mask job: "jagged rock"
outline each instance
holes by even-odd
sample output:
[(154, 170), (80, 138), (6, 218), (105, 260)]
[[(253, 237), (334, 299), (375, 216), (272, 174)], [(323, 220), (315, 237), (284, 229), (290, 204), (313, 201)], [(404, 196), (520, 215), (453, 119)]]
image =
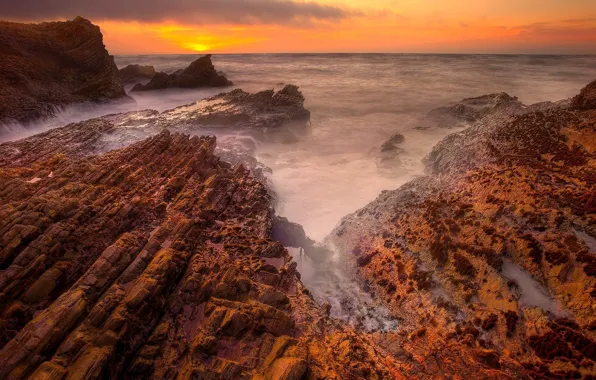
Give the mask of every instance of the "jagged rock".
[(186, 69), (182, 69), (170, 74), (158, 71), (147, 84), (138, 84), (133, 87), (132, 91), (144, 91), (164, 89), (173, 87), (186, 88), (213, 87), (221, 87), (234, 85), (225, 76), (218, 73), (212, 63), (211, 59), (211, 55), (205, 55), (192, 62)]
[[(288, 252), (272, 239), (272, 199), (265, 186), (241, 166), (224, 163), (215, 154), (215, 137), (190, 137), (165, 131), (123, 149), (89, 156), (82, 129), (71, 124), (75, 142), (61, 151), (54, 139), (62, 140), (65, 130), (43, 135), (43, 139), (57, 154), (31, 152), (20, 160), (0, 163), (0, 329), (0, 378), (144, 378), (159, 377), (228, 378), (301, 379), (306, 373), (340, 379), (350, 377), (351, 369), (337, 359), (336, 350), (358, 339), (361, 348), (374, 344), (365, 337), (356, 338), (351, 328), (330, 320), (306, 292), (295, 292), (302, 287), (295, 270), (262, 265), (263, 257), (280, 257), (289, 262)], [(382, 379), (386, 373), (397, 372), (397, 364), (371, 349), (369, 354), (348, 359), (368, 374), (367, 378)], [(36, 149), (31, 142), (4, 144), (3, 149)], [(327, 342), (323, 332), (335, 334), (332, 343)]]
[(85, 19), (78, 17), (71, 21), (34, 24), (22, 24), (0, 21), (0, 89), (0, 124), (13, 123), (25, 123), (37, 118), (51, 116), (56, 110), (69, 104), (88, 101), (99, 102), (124, 97), (125, 93), (117, 74), (117, 68), (112, 57), (106, 51), (99, 27)]
[[(278, 92), (268, 91), (251, 94), (238, 89), (171, 110), (160, 113), (152, 110), (138, 111), (107, 116), (71, 124), (7, 144), (0, 144), (0, 165), (18, 165), (23, 166), (51, 158), (58, 159), (58, 154), (66, 154), (73, 157), (80, 157), (94, 153), (99, 153), (133, 143), (166, 129), (183, 132), (199, 133), (213, 129), (231, 129), (260, 138), (265, 138), (288, 125), (292, 128), (303, 129), (310, 118), (310, 112), (304, 108), (304, 99), (296, 86), (290, 85)], [(237, 145), (223, 144), (219, 151), (226, 160), (244, 164), (258, 174), (267, 169), (258, 163), (250, 153), (239, 149)], [(262, 181), (265, 176), (259, 175)]]
[[(495, 109), (485, 115), (475, 120), (471, 127), (461, 132), (449, 135), (432, 149), (431, 153), (423, 160), (426, 166), (427, 172), (431, 174), (464, 171), (476, 166), (502, 160), (506, 157), (511, 156), (526, 157), (533, 160), (537, 154), (567, 155), (566, 160), (572, 160), (572, 155), (565, 154), (569, 149), (566, 144), (565, 137), (558, 132), (562, 126), (573, 122), (573, 117), (562, 104), (549, 103), (517, 108), (509, 103), (502, 113)], [(508, 125), (508, 129), (502, 128)]]
[(571, 102), (571, 106), (576, 109), (583, 110), (587, 110), (596, 108), (596, 81), (593, 81), (581, 90), (580, 94), (573, 98)]
[(149, 65), (144, 66), (136, 64), (132, 64), (118, 70), (118, 75), (120, 79), (123, 84), (136, 83), (142, 80), (147, 79), (151, 79), (155, 76), (156, 72), (154, 67)]
[(444, 107), (437, 108), (429, 112), (424, 123), (433, 126), (444, 128), (448, 128), (460, 126), (465, 126), (475, 122), (492, 114), (506, 115), (511, 114), (515, 114), (523, 111), (524, 106), (517, 98), (504, 93), (498, 93), (472, 98), (468, 98)]
[[(514, 98), (503, 95), (481, 97), (444, 110), (449, 117), (472, 124), (464, 131), (450, 135), (437, 145), (425, 160), (429, 175), (417, 179), (394, 191), (385, 191), (372, 203), (343, 219), (328, 239), (358, 271), (378, 301), (387, 306), (412, 344), (415, 355), (434, 358), (442, 374), (453, 373), (444, 366), (456, 346), (463, 357), (473, 357), (482, 368), (479, 373), (522, 378), (529, 376), (552, 378), (557, 373), (563, 378), (596, 375), (593, 359), (596, 345), (596, 337), (589, 327), (595, 319), (596, 273), (593, 269), (589, 245), (596, 234), (596, 216), (592, 204), (596, 175), (596, 115), (589, 105), (592, 83), (571, 101), (524, 106)], [(412, 377), (434, 376), (406, 371)], [(426, 330), (421, 338), (418, 333), (422, 324)], [(418, 351), (424, 344), (428, 357)]]

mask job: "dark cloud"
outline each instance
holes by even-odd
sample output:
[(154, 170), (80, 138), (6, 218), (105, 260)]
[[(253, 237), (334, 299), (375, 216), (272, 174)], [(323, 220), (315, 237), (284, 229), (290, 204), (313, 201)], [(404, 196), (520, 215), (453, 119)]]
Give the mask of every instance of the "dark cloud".
[(169, 20), (197, 24), (205, 24), (218, 22), (279, 24), (313, 20), (337, 20), (360, 14), (356, 11), (314, 2), (299, 2), (287, 0), (122, 0), (0, 0), (0, 19), (45, 20), (82, 16), (91, 20), (114, 20), (125, 21), (134, 20), (147, 22)]

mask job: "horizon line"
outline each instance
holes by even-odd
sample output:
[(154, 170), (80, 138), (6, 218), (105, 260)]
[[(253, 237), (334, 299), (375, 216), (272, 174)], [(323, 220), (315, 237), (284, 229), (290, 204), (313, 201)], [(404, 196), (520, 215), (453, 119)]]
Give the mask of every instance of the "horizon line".
[(252, 55), (353, 55), (357, 54), (362, 55), (442, 55), (446, 56), (461, 55), (492, 56), (567, 56), (590, 57), (596, 57), (596, 54), (584, 53), (444, 53), (422, 52), (270, 52), (266, 53), (258, 52), (228, 53), (206, 52), (189, 52), (187, 53), (109, 53), (114, 56), (144, 56), (167, 55)]

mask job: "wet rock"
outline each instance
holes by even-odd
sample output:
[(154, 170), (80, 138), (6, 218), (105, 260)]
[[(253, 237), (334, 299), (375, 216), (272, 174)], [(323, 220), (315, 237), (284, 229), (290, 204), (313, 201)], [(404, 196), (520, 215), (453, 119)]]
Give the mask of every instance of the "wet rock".
[(155, 76), (156, 72), (153, 66), (146, 65), (146, 66), (136, 64), (132, 64), (118, 70), (118, 75), (120, 79), (123, 84), (137, 83), (142, 80), (151, 79)]
[(25, 123), (35, 119), (53, 115), (56, 110), (70, 104), (90, 101), (101, 102), (124, 97), (125, 95), (113, 58), (105, 49), (100, 28), (85, 19), (78, 17), (71, 21), (34, 24), (21, 24), (9, 22), (0, 22), (0, 69), (4, 73), (0, 77), (0, 124), (13, 123)]
[(596, 108), (596, 81), (593, 81), (581, 90), (580, 94), (574, 97), (571, 102), (571, 106), (576, 109), (583, 110), (587, 110)]
[[(192, 378), (258, 378), (301, 379), (307, 372), (344, 379), (348, 374), (343, 362), (330, 366), (337, 359), (324, 335), (327, 315), (303, 289), (294, 263), (279, 271), (271, 265), (271, 273), (263, 271), (262, 257), (274, 257), (289, 263), (289, 253), (271, 237), (273, 199), (264, 184), (240, 166), (222, 163), (215, 153), (216, 139), (163, 132), (125, 148), (101, 154), (88, 155), (98, 135), (115, 127), (96, 120), (2, 146), (7, 151), (20, 150), (17, 160), (0, 162), (0, 215), (0, 378), (22, 379), (32, 377), (62, 378), (81, 377), (96, 379), (109, 377), (144, 378), (189, 374)], [(361, 368), (379, 366), (388, 372), (379, 354), (351, 358)], [(334, 322), (333, 332), (340, 333), (351, 328)], [(28, 180), (32, 173), (42, 179), (33, 183)]]
[(492, 114), (513, 114), (523, 112), (523, 104), (517, 98), (504, 93), (498, 93), (472, 98), (468, 98), (450, 105), (432, 110), (428, 114), (425, 123), (442, 128), (448, 128), (460, 126), (473, 123)]
[[(328, 239), (344, 256), (369, 288), (374, 301), (384, 303), (397, 318), (404, 337), (415, 337), (411, 344), (422, 341), (415, 333), (425, 326), (424, 344), (444, 366), (444, 339), (457, 344), (463, 355), (476, 358), (482, 368), (479, 373), (506, 372), (529, 362), (539, 363), (531, 371), (563, 377), (585, 372), (593, 376), (596, 372), (579, 363), (591, 361), (596, 346), (589, 330), (596, 310), (592, 305), (596, 287), (593, 255), (576, 237), (578, 231), (591, 230), (596, 222), (590, 208), (596, 172), (594, 147), (596, 115), (589, 108), (592, 84), (573, 100), (525, 106), (511, 96), (500, 94), (471, 99), (431, 112), (428, 119), (445, 126), (468, 125), (466, 130), (446, 136), (425, 159), (428, 175), (414, 180), (394, 191), (385, 191), (367, 206), (344, 218)], [(511, 267), (515, 268), (515, 281), (511, 281)], [(351, 254), (355, 246), (359, 255)]]
[(189, 88), (212, 87), (224, 87), (234, 85), (225, 76), (220, 74), (216, 71), (211, 59), (211, 55), (205, 55), (192, 62), (186, 69), (182, 69), (170, 74), (162, 72), (155, 73), (150, 81), (146, 84), (137, 83), (131, 91), (144, 91), (157, 90), (169, 88)]

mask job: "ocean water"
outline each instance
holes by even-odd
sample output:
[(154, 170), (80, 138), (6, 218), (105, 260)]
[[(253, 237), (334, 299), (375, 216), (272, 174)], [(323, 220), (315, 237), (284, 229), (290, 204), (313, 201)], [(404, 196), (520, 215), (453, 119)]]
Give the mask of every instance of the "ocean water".
[[(525, 103), (560, 100), (577, 94), (582, 87), (596, 78), (596, 56), (532, 56), (365, 54), (268, 54), (264, 55), (219, 55), (212, 57), (216, 68), (226, 74), (238, 87), (250, 92), (272, 88), (279, 89), (285, 84), (297, 84), (306, 98), (306, 106), (312, 113), (310, 133), (284, 143), (257, 143), (257, 158), (273, 170), (271, 180), (279, 197), (278, 213), (303, 225), (308, 235), (317, 240), (322, 240), (342, 217), (367, 204), (383, 190), (395, 188), (424, 172), (421, 160), (440, 139), (455, 130), (434, 129), (421, 130), (415, 129), (421, 116), (432, 109), (463, 98), (498, 92), (505, 92), (517, 96)], [(13, 125), (12, 132), (1, 137), (4, 141), (23, 137), (52, 127), (109, 113), (151, 108), (162, 111), (222, 92), (228, 89), (209, 89), (191, 90), (174, 89), (169, 90), (130, 94), (136, 102), (84, 107), (71, 107), (54, 118), (26, 129)], [(155, 66), (157, 70), (171, 72), (187, 66), (198, 55), (115, 56), (116, 63), (120, 68), (132, 63)], [(399, 164), (388, 170), (380, 165), (375, 150), (396, 131), (406, 137), (401, 147), (405, 150)]]

